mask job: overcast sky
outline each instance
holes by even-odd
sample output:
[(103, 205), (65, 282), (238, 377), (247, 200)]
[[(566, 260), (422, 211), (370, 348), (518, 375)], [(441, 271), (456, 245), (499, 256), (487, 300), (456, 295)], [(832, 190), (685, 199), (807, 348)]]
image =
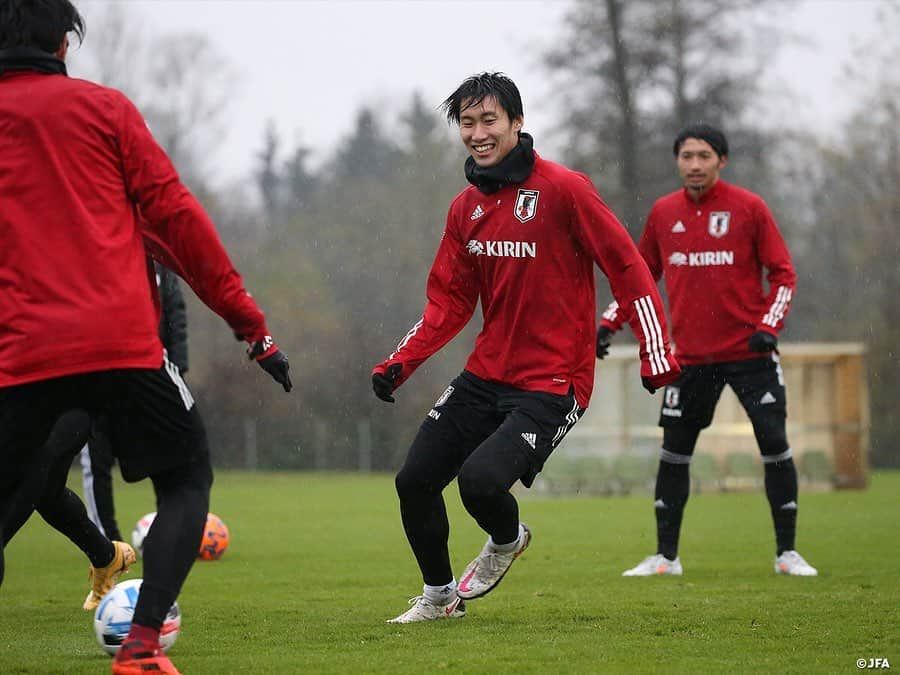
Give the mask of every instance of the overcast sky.
[[(421, 90), (428, 105), (436, 106), (466, 75), (485, 70), (503, 70), (518, 83), (526, 104), (526, 128), (533, 132), (540, 149), (542, 134), (563, 121), (558, 110), (544, 103), (548, 94), (545, 72), (540, 68), (539, 57), (558, 38), (561, 20), (569, 3), (563, 0), (327, 0), (124, 0), (128, 13), (135, 13), (153, 33), (205, 32), (239, 75), (228, 111), (228, 130), (219, 150), (220, 181), (247, 175), (268, 119), (273, 120), (286, 146), (301, 141), (314, 150), (313, 161), (323, 159), (350, 129), (359, 105), (374, 104), (385, 113), (383, 129), (390, 131), (391, 100), (407, 101), (412, 90)], [(772, 69), (771, 86), (786, 85), (798, 95), (787, 109), (793, 121), (824, 132), (834, 131), (848, 110), (849, 98), (841, 93), (841, 67), (849, 57), (850, 46), (873, 34), (878, 0), (786, 0), (776, 7), (778, 21), (804, 38), (783, 46)], [(91, 39), (91, 13), (103, 11), (103, 1), (83, 5), (88, 24), (87, 46)]]

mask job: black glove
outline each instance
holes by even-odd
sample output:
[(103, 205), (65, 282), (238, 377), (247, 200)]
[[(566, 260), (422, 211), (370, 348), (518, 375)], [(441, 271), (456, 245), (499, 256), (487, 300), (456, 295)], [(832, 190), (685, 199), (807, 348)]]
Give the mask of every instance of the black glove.
[[(292, 384), (289, 373), (289, 361), (287, 356), (281, 351), (276, 348), (276, 351), (264, 358), (258, 359), (257, 357), (266, 351), (266, 340), (258, 340), (252, 344), (248, 352), (249, 359), (256, 359), (260, 367), (264, 370), (277, 382), (283, 386), (285, 392), (290, 392), (292, 388)], [(268, 338), (269, 342), (269, 349), (271, 346), (271, 338)]]
[(749, 338), (748, 345), (749, 350), (758, 353), (768, 353), (773, 351), (777, 351), (777, 337), (766, 331), (758, 330)]
[(608, 353), (608, 352), (614, 332), (605, 326), (600, 326), (597, 331), (596, 350), (596, 357), (599, 359), (603, 359)]
[(393, 403), (396, 399), (391, 395), (395, 388), (395, 382), (402, 369), (402, 364), (396, 363), (389, 366), (386, 370), (384, 374), (376, 373), (372, 374), (372, 382), (373, 390), (376, 396), (383, 401)]
[(641, 377), (642, 385), (650, 394), (654, 394), (657, 389), (651, 382), (649, 377)]

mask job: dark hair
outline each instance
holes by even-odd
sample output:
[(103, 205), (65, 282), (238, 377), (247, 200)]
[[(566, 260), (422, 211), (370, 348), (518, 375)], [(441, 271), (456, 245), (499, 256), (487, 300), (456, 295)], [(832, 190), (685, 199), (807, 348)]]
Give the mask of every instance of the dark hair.
[(500, 72), (489, 73), (485, 72), (468, 77), (440, 106), (445, 113), (449, 124), (455, 122), (459, 125), (461, 114), (464, 110), (479, 104), (487, 97), (494, 97), (511, 120), (524, 115), (523, 106), (520, 93), (514, 82), (504, 74)]
[(58, 50), (67, 33), (74, 32), (81, 43), (85, 31), (83, 19), (70, 0), (0, 0), (0, 50), (16, 47), (33, 47), (52, 54)]
[(676, 157), (677, 157), (684, 142), (689, 138), (695, 138), (701, 140), (706, 141), (719, 156), (723, 157), (728, 155), (728, 143), (725, 134), (719, 129), (711, 125), (704, 123), (697, 123), (684, 128), (676, 137), (673, 147), (673, 151)]

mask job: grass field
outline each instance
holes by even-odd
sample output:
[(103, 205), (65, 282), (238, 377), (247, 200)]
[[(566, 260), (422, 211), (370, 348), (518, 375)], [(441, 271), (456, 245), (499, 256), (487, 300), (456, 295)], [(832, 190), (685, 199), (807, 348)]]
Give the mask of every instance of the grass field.
[[(876, 474), (868, 491), (801, 494), (799, 549), (820, 571), (819, 578), (786, 578), (773, 575), (770, 515), (761, 493), (697, 495), (689, 503), (681, 551), (686, 576), (679, 578), (622, 579), (620, 572), (654, 550), (652, 511), (649, 497), (542, 499), (523, 495), (520, 511), (536, 537), (499, 588), (487, 598), (470, 602), (464, 619), (401, 626), (383, 623), (405, 609), (408, 598), (421, 592), (421, 580), (404, 538), (390, 476), (221, 472), (213, 489), (212, 508), (232, 529), (231, 548), (220, 562), (197, 562), (182, 593), (183, 629), (170, 655), (184, 673), (416, 673), (771, 672), (855, 672), (857, 658), (887, 657), (894, 669), (900, 666), (900, 538), (897, 524), (900, 489), (900, 472)], [(107, 673), (110, 661), (95, 642), (91, 615), (79, 609), (87, 590), (85, 560), (74, 547), (35, 516), (6, 550), (7, 575), (0, 593), (0, 673)], [(463, 511), (453, 486), (447, 493), (452, 528), (451, 550), (456, 574), (480, 550), (484, 535)], [(149, 485), (117, 486), (118, 516), (124, 532), (154, 506)], [(128, 577), (140, 577), (139, 563)]]

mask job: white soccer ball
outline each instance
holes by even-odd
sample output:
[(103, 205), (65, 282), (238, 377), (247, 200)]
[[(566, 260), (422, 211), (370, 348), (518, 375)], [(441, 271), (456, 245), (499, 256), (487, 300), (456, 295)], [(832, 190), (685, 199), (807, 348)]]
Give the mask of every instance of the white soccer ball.
[[(130, 629), (141, 585), (143, 579), (132, 579), (118, 584), (103, 599), (95, 611), (94, 626), (97, 641), (107, 654), (114, 655), (118, 652)], [(159, 643), (164, 653), (174, 644), (180, 631), (181, 621), (181, 611), (176, 601), (169, 610), (161, 627)]]
[(152, 512), (145, 515), (137, 521), (131, 536), (132, 545), (138, 555), (142, 557), (143, 553), (143, 546), (144, 540), (156, 516), (156, 512)]

